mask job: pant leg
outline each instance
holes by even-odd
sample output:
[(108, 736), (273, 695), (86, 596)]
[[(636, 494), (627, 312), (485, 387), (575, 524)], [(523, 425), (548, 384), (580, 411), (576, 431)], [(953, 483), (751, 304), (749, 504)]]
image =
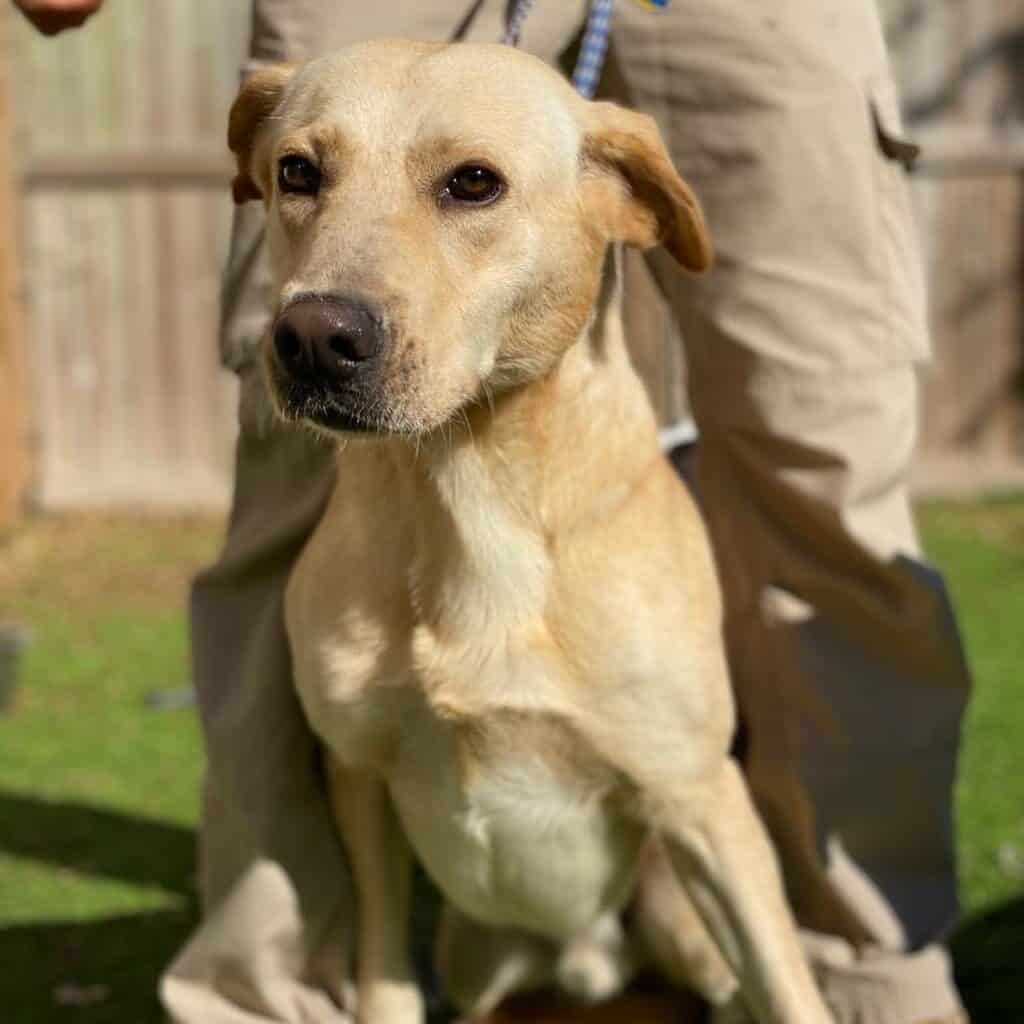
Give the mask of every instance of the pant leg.
[(840, 1022), (908, 1024), (954, 1013), (958, 1005), (941, 939), (957, 911), (951, 809), (960, 720), (970, 684), (942, 580), (921, 558), (907, 499), (907, 472), (917, 433), (917, 364), (927, 351), (919, 267), (902, 170), (879, 152), (872, 109), (894, 131), (896, 112), (878, 13), (868, 0), (793, 0), (771, 5), (736, 4), (725, 0), (674, 0), (661, 12), (620, 4), (612, 43), (630, 103), (658, 118), (678, 165), (704, 203), (718, 255), (717, 267), (703, 278), (685, 278), (662, 252), (651, 259), (686, 339), (691, 399), (701, 432), (696, 474), (726, 593), (727, 642), (746, 738), (746, 766), (754, 795), (777, 844), (792, 902), (803, 927)]
[(346, 923), (352, 907), (350, 883), (342, 851), (330, 821), (313, 740), (289, 681), (291, 667), (280, 608), (289, 569), (321, 513), (334, 479), (332, 451), (302, 433), (277, 426), (264, 414), (260, 374), (252, 367), (242, 375), (243, 413), (237, 452), (235, 493), (227, 541), (219, 562), (196, 579), (191, 600), (193, 675), (198, 693), (207, 754), (200, 849), (200, 886), (205, 920), (161, 983), (163, 1000), (172, 1020), (214, 1024), (273, 1020), (330, 1022), (346, 1020), (338, 1005), (346, 958)]

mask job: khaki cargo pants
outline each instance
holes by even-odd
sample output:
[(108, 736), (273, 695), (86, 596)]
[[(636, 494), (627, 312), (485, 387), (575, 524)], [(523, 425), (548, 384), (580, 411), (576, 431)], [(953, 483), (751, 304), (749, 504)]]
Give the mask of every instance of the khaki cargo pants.
[[(720, 565), (727, 598), (727, 640), (742, 715), (744, 756), (750, 783), (780, 852), (788, 889), (823, 984), (842, 1024), (911, 1024), (956, 1013), (958, 1005), (941, 939), (956, 914), (950, 797), (968, 678), (942, 581), (922, 560), (907, 501), (906, 478), (916, 432), (916, 366), (927, 354), (921, 286), (902, 169), (881, 153), (878, 134), (900, 131), (878, 16), (871, 0), (672, 0), (663, 12), (619, 0), (604, 91), (657, 117), (678, 165), (704, 202), (718, 251), (717, 269), (701, 279), (683, 277), (655, 253), (648, 265), (685, 339), (690, 399), (700, 431), (695, 478)], [(330, 450), (269, 422), (252, 360), (267, 319), (267, 286), (259, 256), (261, 213), (255, 204), (239, 212), (225, 293), (224, 354), (244, 380), (235, 500), (224, 554), (196, 583), (192, 600), (194, 665), (209, 759), (200, 845), (204, 921), (163, 979), (162, 997), (172, 1019), (183, 1024), (346, 1022), (341, 993), (353, 902), (343, 855), (327, 813), (314, 742), (292, 692), (280, 600), (290, 567), (321, 512), (336, 471)], [(448, 37), (473, 6), (470, 0), (255, 0), (253, 60), (295, 59), (372, 36)], [(554, 61), (578, 35), (584, 13), (582, 0), (539, 0), (525, 25), (523, 47)], [(482, 41), (500, 38), (505, 0), (483, 0), (466, 34)]]

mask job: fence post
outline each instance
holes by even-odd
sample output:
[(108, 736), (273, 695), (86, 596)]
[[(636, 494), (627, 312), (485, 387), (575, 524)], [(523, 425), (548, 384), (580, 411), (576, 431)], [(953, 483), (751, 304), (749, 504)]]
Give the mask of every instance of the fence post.
[(13, 143), (14, 119), (10, 77), (10, 4), (0, 4), (0, 531), (12, 525), (24, 507), (30, 475), (28, 412), (28, 383), (23, 313), (19, 288), (18, 233), (18, 210), (15, 153)]

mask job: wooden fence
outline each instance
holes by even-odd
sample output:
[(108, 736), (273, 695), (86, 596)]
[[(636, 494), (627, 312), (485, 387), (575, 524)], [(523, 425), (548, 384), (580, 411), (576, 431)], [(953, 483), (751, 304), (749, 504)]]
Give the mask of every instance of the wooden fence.
[(1024, 486), (1024, 436), (1022, 372), (1024, 365), (1024, 82), (1024, 2), (1020, 0), (889, 0), (884, 4), (888, 36), (900, 82), (909, 131), (922, 144), (923, 156), (912, 182), (928, 277), (935, 356), (925, 379), (923, 441), (918, 461), (918, 484), (923, 489), (947, 491)]
[(46, 507), (127, 503), (222, 504), (227, 494), (234, 423), (233, 379), (218, 369), (215, 345), (219, 274), (224, 259), (230, 213), (224, 128), (249, 27), (246, 0), (151, 0), (110, 3), (85, 30), (50, 40), (37, 37), (19, 20), (10, 26), (11, 80), (16, 117), (14, 137), (21, 196), (20, 241), (27, 328), (23, 338), (31, 374), (32, 499)]
[[(27, 479), (30, 498), (45, 507), (128, 503), (221, 504), (228, 490), (234, 419), (233, 380), (217, 369), (215, 342), (219, 280), (229, 221), (224, 124), (247, 34), (247, 0), (125, 0), (110, 3), (86, 30), (50, 41), (35, 36), (2, 5), (8, 92), (16, 116), (10, 133), (0, 93), (0, 166), (6, 138), (15, 157), (20, 253), (16, 262), (0, 240), (0, 372), (17, 393), (19, 368), (27, 364), (29, 432), (16, 402), (0, 403), (0, 521)], [(910, 131), (926, 146), (914, 183), (932, 298), (936, 362), (928, 375), (919, 481), (929, 488), (1023, 485), (1021, 381), (1024, 322), (1021, 309), (1024, 220), (1024, 0), (882, 0), (886, 23), (904, 93)], [(19, 266), (25, 330), (9, 323), (22, 312), (10, 301), (12, 263)], [(4, 217), (4, 190), (0, 185), (0, 222)]]

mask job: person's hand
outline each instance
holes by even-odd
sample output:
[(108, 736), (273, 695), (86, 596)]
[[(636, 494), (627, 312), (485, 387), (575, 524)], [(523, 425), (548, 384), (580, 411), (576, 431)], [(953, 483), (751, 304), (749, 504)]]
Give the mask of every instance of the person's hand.
[(66, 29), (79, 27), (102, 6), (103, 0), (14, 0), (15, 5), (39, 32), (49, 36), (54, 35)]

